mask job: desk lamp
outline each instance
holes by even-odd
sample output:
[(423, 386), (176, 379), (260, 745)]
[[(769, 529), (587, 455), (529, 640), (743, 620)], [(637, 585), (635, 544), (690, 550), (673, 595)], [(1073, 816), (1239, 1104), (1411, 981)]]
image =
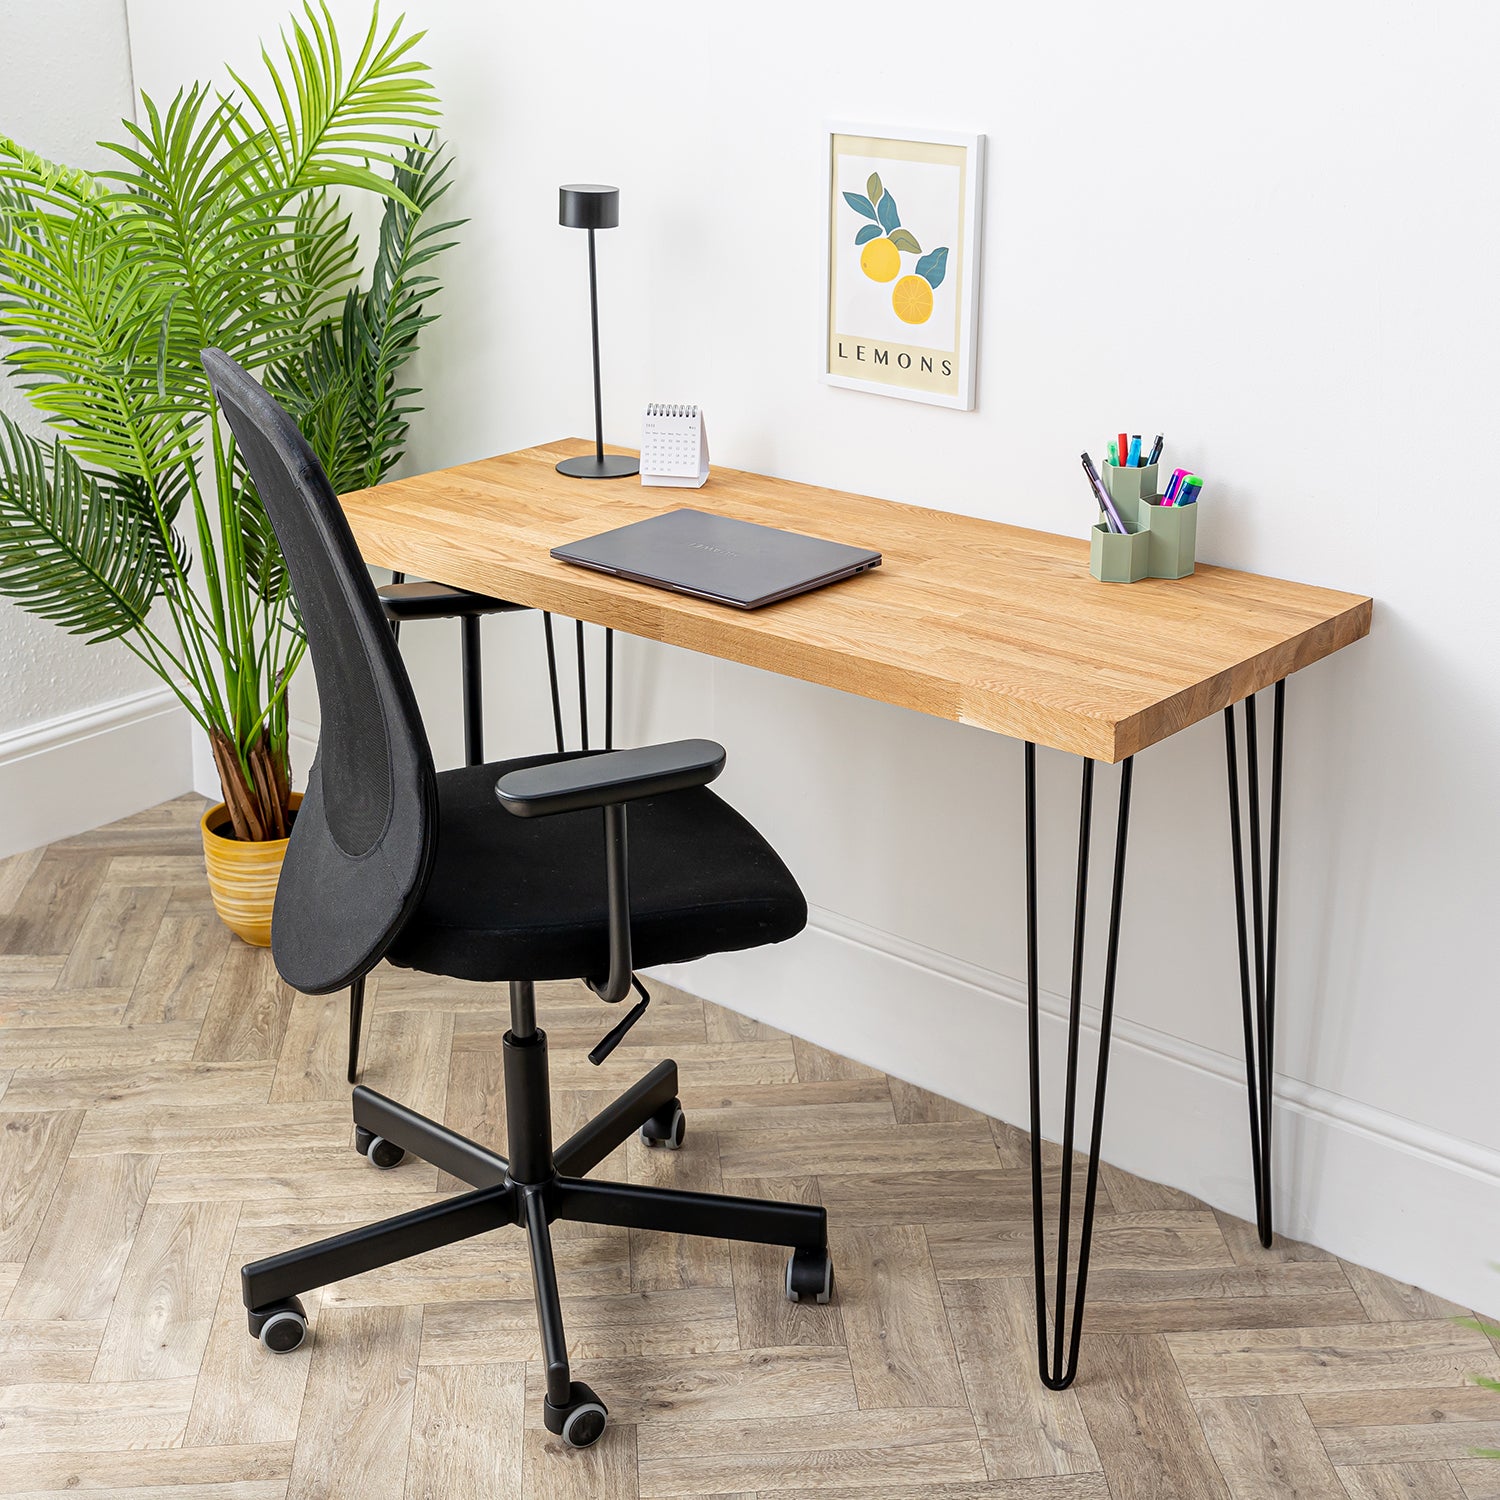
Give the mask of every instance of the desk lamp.
[(605, 455), (602, 437), (602, 409), (600, 383), (599, 335), (595, 249), (595, 230), (617, 227), (619, 222), (619, 191), (617, 187), (594, 184), (573, 184), (560, 187), (560, 221), (561, 226), (587, 229), (592, 332), (594, 403), (596, 442), (594, 454), (565, 459), (556, 465), (558, 471), (569, 476), (598, 479), (629, 476), (639, 473), (639, 460), (628, 455)]

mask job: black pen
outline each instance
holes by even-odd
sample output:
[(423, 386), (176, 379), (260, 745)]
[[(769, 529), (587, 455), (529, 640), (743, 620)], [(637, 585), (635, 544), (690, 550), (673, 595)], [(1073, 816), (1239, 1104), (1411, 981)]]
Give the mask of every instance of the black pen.
[(1159, 459), (1163, 448), (1164, 440), (1164, 435), (1159, 433), (1156, 438), (1151, 451), (1147, 464), (1150, 465), (1157, 463)]

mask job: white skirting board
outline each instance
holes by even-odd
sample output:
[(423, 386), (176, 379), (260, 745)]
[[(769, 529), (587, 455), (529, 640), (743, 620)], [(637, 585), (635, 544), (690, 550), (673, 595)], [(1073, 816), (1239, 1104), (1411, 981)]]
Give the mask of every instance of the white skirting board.
[(140, 811), (194, 789), (188, 731), (191, 720), (169, 690), (162, 686), (0, 734), (0, 857), (66, 838)]
[[(1027, 1035), (1024, 983), (815, 907), (808, 929), (789, 945), (718, 956), (657, 971), (666, 982), (1014, 1124), (1028, 1126)], [(1277, 1230), (1482, 1312), (1500, 1311), (1500, 1277), (1490, 1265), (1500, 1253), (1500, 1153), (1279, 1074), (1275, 1086), (1273, 1183)], [(1121, 1168), (1186, 1191), (1243, 1218), (1254, 1220), (1244, 1062), (1117, 1017), (1109, 1077), (1102, 1157)], [(1066, 1026), (1066, 997), (1043, 992), (1041, 1030), (1043, 1135), (1060, 1138)], [(1087, 1149), (1099, 1016), (1087, 1011), (1080, 1053), (1077, 1148)], [(1223, 997), (1238, 1011), (1238, 992)]]

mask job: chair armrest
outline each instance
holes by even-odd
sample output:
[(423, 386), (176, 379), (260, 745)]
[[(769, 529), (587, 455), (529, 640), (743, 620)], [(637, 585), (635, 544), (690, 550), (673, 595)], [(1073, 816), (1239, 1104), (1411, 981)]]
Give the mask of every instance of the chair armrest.
[(499, 802), (515, 816), (532, 817), (590, 808), (604, 808), (706, 784), (718, 777), (725, 763), (724, 747), (707, 740), (695, 739), (585, 756), (509, 772), (498, 780), (495, 790)]
[(518, 610), (525, 607), (511, 602), (434, 582), (417, 581), (385, 585), (378, 588), (377, 593), (387, 620), (398, 622), (411, 620), (471, 616)]

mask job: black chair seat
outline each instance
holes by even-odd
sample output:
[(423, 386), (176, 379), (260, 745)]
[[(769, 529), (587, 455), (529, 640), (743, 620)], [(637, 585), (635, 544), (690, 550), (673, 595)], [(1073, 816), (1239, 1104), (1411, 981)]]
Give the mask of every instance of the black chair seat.
[[(602, 978), (609, 968), (603, 822), (597, 809), (520, 819), (499, 806), (494, 783), (508, 771), (577, 757), (552, 753), (438, 773), (439, 815), (436, 864), (422, 900), (385, 955), (392, 964), (469, 980), (562, 979), (585, 973)], [(630, 931), (635, 965), (642, 968), (783, 941), (799, 932), (808, 919), (805, 899), (783, 862), (747, 821), (705, 787), (629, 804)], [(598, 881), (579, 881), (579, 871), (598, 869)]]
[(423, 619), (475, 616), (523, 610), (526, 606), (434, 582), (414, 581), (381, 586), (377, 591), (383, 611), (388, 621), (400, 622)]

